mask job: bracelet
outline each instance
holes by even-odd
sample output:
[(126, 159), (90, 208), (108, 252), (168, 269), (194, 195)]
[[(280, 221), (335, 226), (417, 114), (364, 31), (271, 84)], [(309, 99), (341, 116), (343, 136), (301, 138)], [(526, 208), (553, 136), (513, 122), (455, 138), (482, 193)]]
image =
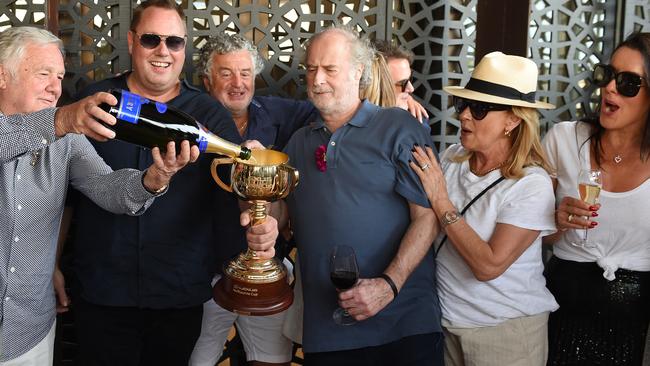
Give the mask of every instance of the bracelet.
[(380, 274), (379, 277), (383, 279), (387, 282), (391, 289), (393, 293), (394, 297), (394, 299), (396, 298), (398, 294), (398, 290), (396, 285), (390, 276), (384, 273)]
[(153, 191), (151, 191), (146, 187), (144, 183), (144, 179), (146, 172), (141, 176), (141, 183), (144, 189), (151, 194), (155, 196), (159, 195), (165, 191), (168, 187), (168, 185), (165, 185), (158, 189)]

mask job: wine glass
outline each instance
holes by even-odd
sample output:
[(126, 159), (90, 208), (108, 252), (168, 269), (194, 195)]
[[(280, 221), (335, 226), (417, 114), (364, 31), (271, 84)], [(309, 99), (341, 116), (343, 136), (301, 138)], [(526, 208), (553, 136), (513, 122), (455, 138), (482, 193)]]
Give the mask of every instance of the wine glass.
[[(336, 245), (332, 251), (330, 258), (330, 278), (335, 287), (340, 290), (346, 290), (353, 287), (357, 282), (359, 278), (359, 271), (354, 250), (352, 247), (344, 245)], [(337, 325), (351, 325), (357, 322), (343, 308), (339, 307), (334, 312), (332, 318)]]
[[(593, 205), (597, 203), (600, 192), (602, 188), (601, 172), (600, 170), (586, 169), (581, 169), (578, 178), (578, 189), (581, 199), (588, 204)], [(584, 229), (584, 235), (578, 235), (580, 239), (576, 242), (571, 242), (571, 244), (577, 247), (584, 248), (590, 247), (588, 240), (588, 229)]]

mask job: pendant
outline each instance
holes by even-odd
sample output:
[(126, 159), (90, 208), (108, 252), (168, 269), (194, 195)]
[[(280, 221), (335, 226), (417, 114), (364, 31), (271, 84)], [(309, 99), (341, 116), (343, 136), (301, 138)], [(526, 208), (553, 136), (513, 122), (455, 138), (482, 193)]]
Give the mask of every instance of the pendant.
[(613, 161), (617, 164), (618, 164), (622, 161), (622, 157), (620, 155), (616, 155), (615, 157), (614, 155)]

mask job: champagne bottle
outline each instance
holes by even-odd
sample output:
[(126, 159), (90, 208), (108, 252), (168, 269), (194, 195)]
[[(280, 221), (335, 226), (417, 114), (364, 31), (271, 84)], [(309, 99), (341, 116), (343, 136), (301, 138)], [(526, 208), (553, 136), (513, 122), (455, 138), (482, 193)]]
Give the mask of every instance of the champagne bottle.
[(249, 159), (251, 155), (251, 150), (245, 147), (231, 143), (219, 137), (211, 132), (192, 117), (172, 106), (163, 103), (152, 101), (141, 96), (124, 90), (114, 89), (108, 91), (117, 98), (118, 102), (117, 106), (110, 106), (105, 103), (101, 104), (100, 108), (116, 117), (117, 121), (115, 125), (104, 125), (116, 133), (116, 139), (150, 148), (158, 147), (164, 152), (169, 141), (175, 141), (178, 153), (180, 150), (180, 144), (183, 140), (187, 140), (193, 145), (197, 145), (201, 153), (215, 153), (245, 160)]

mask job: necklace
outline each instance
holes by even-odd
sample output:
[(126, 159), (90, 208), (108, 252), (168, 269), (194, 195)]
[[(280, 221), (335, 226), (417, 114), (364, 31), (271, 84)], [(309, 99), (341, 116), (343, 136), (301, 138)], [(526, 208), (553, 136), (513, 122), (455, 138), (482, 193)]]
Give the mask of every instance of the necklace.
[(470, 170), (474, 175), (478, 176), (482, 176), (486, 175), (491, 172), (496, 170), (503, 166), (505, 164), (506, 160), (504, 160), (495, 166), (489, 169), (481, 171), (477, 171), (472, 168), (470, 163)]
[(245, 131), (248, 124), (248, 120), (246, 120), (242, 126), (238, 127), (239, 134), (243, 136)]
[(622, 156), (620, 154), (616, 154), (613, 158), (614, 163), (617, 164), (621, 163), (622, 161)]

